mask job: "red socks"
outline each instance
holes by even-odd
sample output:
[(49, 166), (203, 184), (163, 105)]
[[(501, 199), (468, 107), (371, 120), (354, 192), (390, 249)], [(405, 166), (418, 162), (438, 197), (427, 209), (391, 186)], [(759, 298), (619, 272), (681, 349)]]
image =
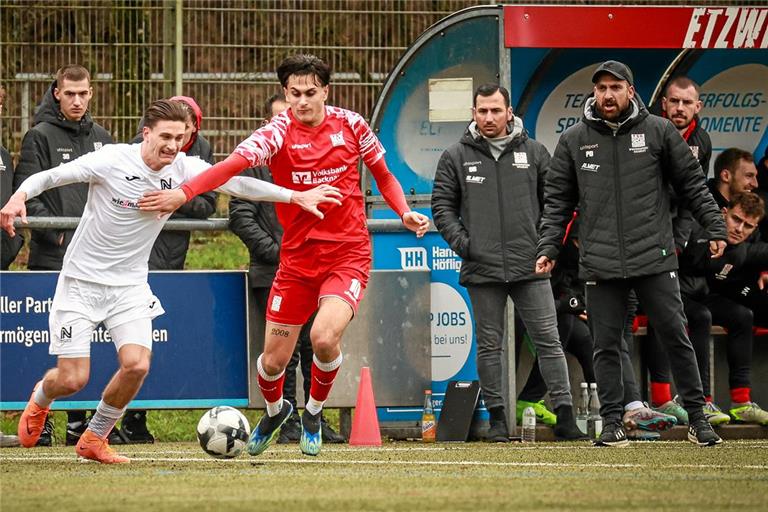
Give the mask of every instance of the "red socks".
[(665, 383), (655, 382), (651, 381), (651, 402), (654, 407), (658, 407), (672, 400), (671, 392), (670, 383)]
[(741, 388), (733, 388), (730, 390), (731, 398), (732, 403), (736, 404), (740, 404), (747, 403), (751, 402), (751, 389), (748, 387), (743, 387)]

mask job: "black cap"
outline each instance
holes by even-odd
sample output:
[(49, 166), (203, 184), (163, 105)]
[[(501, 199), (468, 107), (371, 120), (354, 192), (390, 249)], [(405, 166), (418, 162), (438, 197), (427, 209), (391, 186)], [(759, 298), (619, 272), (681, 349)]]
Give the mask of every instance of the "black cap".
[(605, 73), (609, 73), (618, 79), (627, 81), (629, 85), (633, 85), (633, 75), (629, 67), (622, 63), (614, 60), (610, 60), (602, 63), (595, 71), (592, 77), (592, 82), (596, 83), (600, 74)]

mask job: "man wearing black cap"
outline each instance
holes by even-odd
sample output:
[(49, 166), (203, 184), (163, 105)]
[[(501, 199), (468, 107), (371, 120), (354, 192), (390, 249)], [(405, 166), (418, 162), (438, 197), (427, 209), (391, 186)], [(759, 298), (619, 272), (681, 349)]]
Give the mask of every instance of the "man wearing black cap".
[(687, 335), (677, 276), (677, 264), (669, 205), (669, 185), (687, 202), (696, 220), (707, 230), (713, 258), (722, 255), (727, 235), (722, 216), (708, 191), (700, 166), (670, 121), (650, 114), (635, 92), (632, 73), (625, 64), (615, 61), (605, 61), (593, 73), (594, 95), (585, 102), (582, 121), (566, 131), (559, 140), (546, 177), (536, 272), (549, 272), (560, 250), (566, 226), (577, 203), (580, 208), (580, 274), (586, 281), (587, 312), (595, 347), (594, 360), (604, 427), (596, 445), (621, 446), (628, 443), (622, 420), (621, 344), (629, 291), (634, 289), (668, 351), (678, 389), (689, 417), (688, 439), (701, 447), (722, 443), (705, 418), (702, 387), (693, 349)]

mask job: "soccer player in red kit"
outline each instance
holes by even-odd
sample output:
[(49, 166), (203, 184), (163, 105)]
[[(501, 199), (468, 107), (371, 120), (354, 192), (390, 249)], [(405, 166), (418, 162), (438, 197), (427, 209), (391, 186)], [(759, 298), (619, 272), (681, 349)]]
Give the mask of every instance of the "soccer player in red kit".
[(279, 268), (269, 297), (264, 351), (257, 360), (259, 386), (267, 404), (267, 411), (251, 434), (248, 450), (251, 455), (258, 455), (268, 447), (292, 411), (292, 405), (282, 395), (284, 374), (301, 328), (316, 309), (317, 313), (310, 335), (314, 352), (310, 397), (302, 417), (301, 452), (316, 456), (321, 449), (320, 414), (342, 361), (340, 342), (343, 333), (356, 312), (367, 283), (371, 261), (371, 250), (358, 169), (360, 157), (371, 171), (387, 203), (400, 217), (407, 228), (421, 238), (429, 227), (428, 217), (409, 209), (400, 185), (386, 166), (383, 147), (361, 115), (354, 112), (326, 105), (331, 68), (316, 56), (299, 54), (288, 58), (279, 65), (277, 73), (290, 107), (242, 142), (228, 158), (176, 190), (148, 193), (139, 204), (142, 209), (169, 213), (197, 195), (211, 190), (248, 167), (266, 165), (270, 168), (275, 184), (301, 190), (325, 183), (338, 188), (342, 195), (339, 203), (320, 207), (321, 219), (292, 206), (276, 204), (277, 215), (284, 229)]

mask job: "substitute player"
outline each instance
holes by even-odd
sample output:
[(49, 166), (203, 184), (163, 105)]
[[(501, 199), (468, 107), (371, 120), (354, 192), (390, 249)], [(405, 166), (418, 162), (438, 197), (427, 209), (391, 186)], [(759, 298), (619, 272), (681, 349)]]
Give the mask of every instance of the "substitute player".
[(387, 203), (400, 217), (407, 228), (422, 237), (429, 227), (428, 217), (409, 209), (399, 183), (389, 171), (383, 158), (384, 149), (360, 114), (325, 104), (329, 92), (330, 67), (314, 55), (295, 55), (284, 60), (276, 70), (290, 107), (241, 143), (229, 157), (178, 190), (148, 193), (138, 204), (144, 209), (169, 213), (196, 195), (212, 189), (248, 167), (268, 165), (276, 184), (304, 190), (322, 183), (332, 184), (342, 192), (341, 205), (322, 205), (323, 219), (313, 217), (289, 205), (276, 205), (278, 217), (284, 229), (279, 268), (269, 296), (264, 351), (257, 360), (258, 383), (266, 402), (267, 411), (251, 434), (248, 450), (251, 455), (260, 454), (266, 449), (292, 411), (291, 403), (283, 399), (284, 370), (291, 357), (301, 327), (314, 311), (318, 310), (310, 335), (314, 352), (310, 397), (302, 417), (301, 452), (316, 456), (321, 448), (321, 412), (342, 361), (340, 346), (341, 337), (357, 310), (367, 284), (371, 262), (371, 249), (359, 180), (358, 165), (360, 157), (371, 171)]
[[(149, 370), (152, 344), (152, 319), (164, 312), (159, 300), (153, 294), (147, 282), (148, 260), (152, 246), (167, 219), (139, 210), (137, 202), (144, 192), (169, 186), (175, 187), (211, 166), (207, 162), (179, 153), (185, 133), (186, 111), (179, 102), (161, 100), (153, 103), (145, 112), (142, 144), (109, 145), (56, 168), (38, 173), (24, 181), (0, 212), (0, 226), (12, 236), (15, 232), (13, 224), (17, 216), (26, 222), (25, 201), (49, 189), (72, 183), (89, 183), (88, 198), (81, 221), (66, 252), (49, 318), (51, 336), (50, 353), (58, 356), (57, 367), (49, 370), (36, 386), (19, 422), (18, 433), (22, 446), (35, 446), (53, 399), (77, 393), (89, 379), (91, 333), (100, 322), (104, 322), (117, 348), (119, 369), (108, 384), (87, 429), (76, 445), (79, 457), (105, 463), (127, 463), (129, 459), (115, 453), (108, 445), (107, 436), (141, 386)], [(327, 185), (303, 192), (297, 192), (256, 179), (236, 177), (219, 188), (223, 192), (253, 200), (291, 202), (318, 214), (317, 203), (324, 202), (338, 203), (339, 192)]]

